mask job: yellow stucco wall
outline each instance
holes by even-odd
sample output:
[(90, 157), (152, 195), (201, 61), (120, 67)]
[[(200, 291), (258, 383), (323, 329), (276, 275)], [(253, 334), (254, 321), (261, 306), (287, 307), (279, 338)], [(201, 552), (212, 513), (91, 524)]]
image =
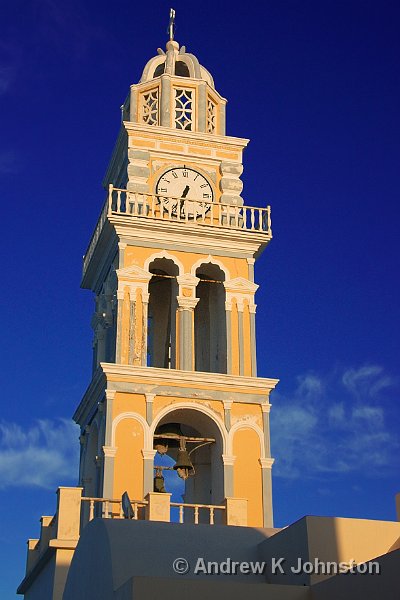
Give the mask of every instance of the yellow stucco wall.
[(131, 499), (141, 500), (143, 497), (143, 463), (142, 450), (144, 446), (144, 434), (142, 425), (136, 420), (132, 418), (126, 418), (118, 423), (115, 434), (115, 445), (117, 449), (115, 457), (114, 468), (114, 498), (120, 498), (125, 491), (127, 491)]
[(233, 443), (233, 454), (236, 458), (234, 465), (234, 497), (248, 499), (248, 526), (263, 527), (262, 495), (262, 479), (261, 468), (259, 463), (260, 453), (260, 445), (258, 436), (254, 430), (247, 428), (243, 428), (235, 432)]

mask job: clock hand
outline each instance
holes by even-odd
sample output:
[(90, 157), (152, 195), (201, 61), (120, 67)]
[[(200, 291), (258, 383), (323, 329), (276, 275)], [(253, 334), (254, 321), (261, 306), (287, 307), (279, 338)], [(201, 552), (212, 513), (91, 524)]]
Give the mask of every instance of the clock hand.
[(181, 198), (186, 198), (187, 195), (190, 189), (190, 188), (187, 184), (181, 196)]

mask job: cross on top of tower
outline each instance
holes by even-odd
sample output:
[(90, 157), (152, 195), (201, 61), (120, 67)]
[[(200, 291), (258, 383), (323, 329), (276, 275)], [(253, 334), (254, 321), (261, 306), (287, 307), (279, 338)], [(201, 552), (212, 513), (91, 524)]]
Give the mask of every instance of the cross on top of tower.
[(170, 39), (170, 41), (174, 40), (175, 26), (175, 11), (172, 7), (170, 10), (169, 28), (168, 26), (169, 41)]

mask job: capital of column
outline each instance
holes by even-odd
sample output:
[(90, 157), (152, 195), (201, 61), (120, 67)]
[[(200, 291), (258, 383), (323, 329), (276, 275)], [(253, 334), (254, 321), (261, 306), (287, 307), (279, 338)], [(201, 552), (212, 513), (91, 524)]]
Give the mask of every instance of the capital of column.
[(251, 314), (255, 314), (256, 312), (257, 305), (255, 304), (249, 304), (249, 311)]
[(226, 301), (225, 304), (225, 310), (228, 311), (232, 311), (232, 302)]
[(119, 287), (117, 290), (117, 300), (123, 300), (124, 298), (125, 288), (125, 284), (123, 289)]
[(246, 260), (249, 265), (254, 265), (255, 263), (255, 258), (247, 258)]
[(259, 461), (259, 463), (262, 469), (271, 469), (275, 459), (271, 458), (260, 458)]
[(106, 389), (105, 391), (105, 395), (107, 400), (114, 400), (116, 392), (115, 390)]
[(177, 296), (178, 306), (178, 310), (194, 310), (194, 309), (199, 301), (199, 298), (190, 298), (182, 296)]
[(153, 460), (156, 453), (156, 450), (148, 450), (142, 449), (141, 452), (144, 459), (145, 460)]
[(153, 402), (156, 395), (155, 393), (145, 393), (145, 398), (147, 403), (151, 403)]
[(269, 402), (266, 402), (261, 404), (261, 409), (263, 413), (270, 413), (271, 405)]
[(236, 456), (230, 455), (224, 455), (223, 453), (222, 458), (224, 466), (233, 466), (235, 462), (236, 458)]
[(108, 446), (102, 446), (104, 457), (109, 457), (114, 458), (116, 454), (117, 450), (117, 448), (116, 447)]
[(231, 409), (233, 402), (232, 400), (223, 400), (224, 411), (225, 410), (231, 410)]

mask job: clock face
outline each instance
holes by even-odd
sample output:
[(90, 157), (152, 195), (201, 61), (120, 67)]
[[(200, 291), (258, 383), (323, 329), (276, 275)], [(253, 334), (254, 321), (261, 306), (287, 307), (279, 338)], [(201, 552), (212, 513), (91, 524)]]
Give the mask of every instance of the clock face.
[(172, 202), (172, 214), (176, 216), (179, 208), (180, 215), (184, 217), (187, 211), (189, 217), (194, 218), (210, 210), (211, 204), (213, 200), (213, 191), (211, 186), (207, 179), (200, 173), (190, 168), (182, 167), (176, 167), (169, 170), (162, 175), (158, 181), (156, 187), (156, 194), (162, 198), (165, 210), (169, 210), (169, 203)]

